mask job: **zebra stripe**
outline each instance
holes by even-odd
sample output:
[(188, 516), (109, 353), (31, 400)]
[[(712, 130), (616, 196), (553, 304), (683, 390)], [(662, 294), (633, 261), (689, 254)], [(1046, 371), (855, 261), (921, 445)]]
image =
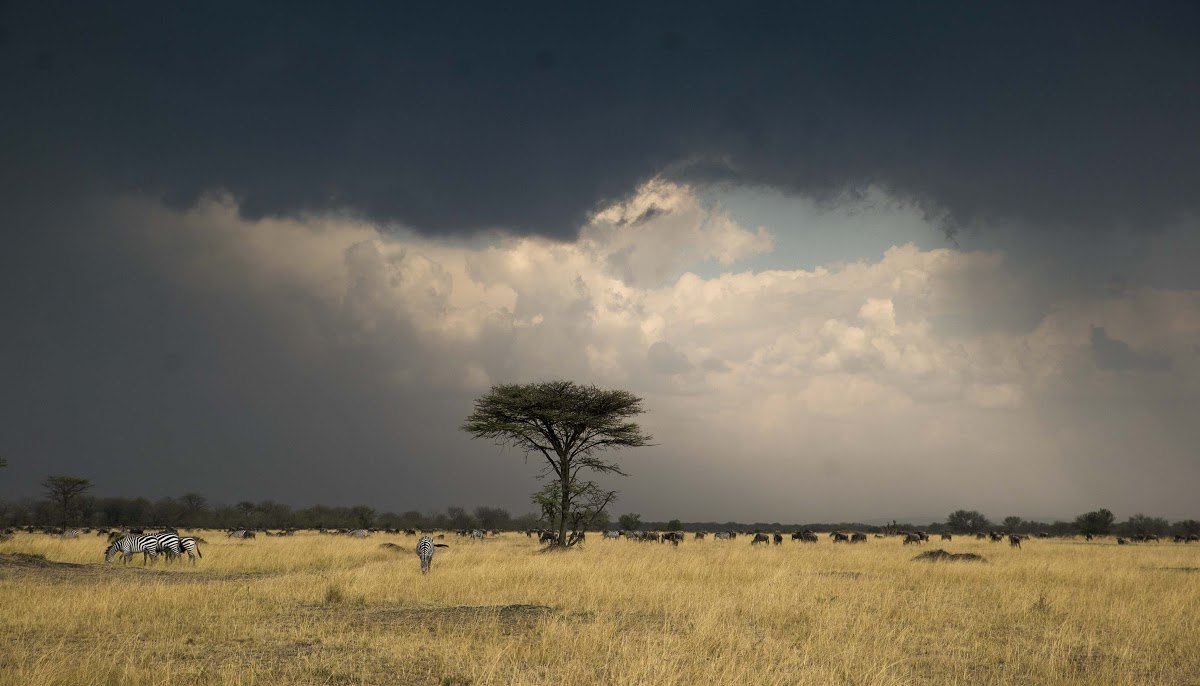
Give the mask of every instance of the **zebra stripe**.
[(158, 553), (164, 553), (167, 561), (171, 562), (182, 554), (182, 550), (179, 535), (169, 532), (162, 532), (164, 533), (146, 535), (146, 538), (153, 538), (156, 542), (156, 549)]
[(425, 574), (429, 572), (436, 547), (450, 547), (446, 544), (435, 544), (432, 538), (428, 536), (422, 536), (417, 545), (416, 551), (420, 559), (422, 573)]
[(203, 557), (198, 546), (197, 540), (193, 537), (184, 537), (179, 539), (179, 543), (182, 548), (187, 554), (191, 563), (195, 565), (196, 557)]
[(126, 565), (135, 553), (142, 552), (144, 556), (143, 561), (145, 566), (147, 559), (156, 559), (158, 551), (158, 541), (156, 536), (146, 536), (128, 535), (111, 543), (105, 551), (105, 562), (109, 563), (119, 553), (122, 557), (122, 563)]

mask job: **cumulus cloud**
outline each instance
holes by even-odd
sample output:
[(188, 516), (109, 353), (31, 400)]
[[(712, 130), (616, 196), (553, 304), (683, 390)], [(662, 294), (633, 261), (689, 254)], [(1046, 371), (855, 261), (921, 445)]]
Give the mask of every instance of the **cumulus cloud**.
[[(205, 323), (202, 338), (222, 352), (200, 354), (172, 378), (203, 377), (206, 398), (225, 398), (223, 389), (249, 382), (278, 419), (281, 434), (321, 431), (357, 447), (343, 463), (365, 474), (389, 470), (371, 456), (394, 451), (440, 493), (482, 493), (509, 483), (506, 496), (519, 507), (524, 493), (487, 447), (469, 443), (455, 429), (474, 396), (493, 383), (560, 377), (629, 389), (647, 398), (649, 428), (664, 444), (630, 460), (634, 478), (620, 485), (632, 507), (665, 515), (820, 518), (884, 515), (917, 502), (951, 506), (968, 493), (982, 506), (1010, 507), (1014, 497), (1043, 512), (1087, 506), (1097, 496), (1130, 498), (1149, 489), (1146, 474), (1128, 470), (1122, 454), (1151, 442), (1164, 467), (1194, 475), (1197, 467), (1178, 458), (1196, 435), (1174, 416), (1200, 399), (1200, 364), (1193, 348), (1200, 337), (1200, 293), (1132, 287), (1094, 297), (1061, 299), (1032, 331), (947, 332), (935, 325), (941, 318), (979, 306), (963, 277), (1000, 285), (1019, 279), (1001, 253), (894, 246), (880, 258), (803, 270), (738, 271), (737, 261), (771, 248), (769, 231), (743, 229), (683, 186), (654, 180), (629, 199), (598, 211), (573, 242), (502, 236), (471, 244), (445, 242), (340, 216), (247, 220), (230, 197), (214, 196), (186, 212), (133, 196), (106, 205), (105, 216), (139, 263)], [(1172, 363), (1169, 393), (1146, 365), (1125, 364), (1122, 379), (1091, 363), (1100, 326), (1110, 349)], [(662, 485), (687, 473), (690, 490), (728, 492), (701, 507), (687, 494), (663, 495)], [(1169, 395), (1176, 409), (1151, 417), (1129, 411)], [(1121, 480), (1079, 481), (1080, 469), (1117, 473)], [(329, 476), (320, 485), (350, 493), (363, 485)], [(713, 260), (729, 269), (704, 277), (688, 269)], [(288, 458), (315, 465), (308, 438)], [(399, 496), (421, 491), (409, 478), (390, 485)], [(1125, 412), (1097, 428), (1094, 411)], [(274, 444), (262, 461), (279, 464), (282, 448)], [(293, 408), (300, 396), (317, 404), (302, 412)]]

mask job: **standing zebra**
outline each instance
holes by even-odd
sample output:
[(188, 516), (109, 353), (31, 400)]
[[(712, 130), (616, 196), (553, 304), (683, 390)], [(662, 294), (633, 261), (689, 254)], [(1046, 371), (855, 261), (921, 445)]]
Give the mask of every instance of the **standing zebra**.
[(180, 539), (177, 534), (170, 532), (164, 532), (157, 534), (149, 534), (144, 537), (156, 540), (156, 550), (160, 553), (164, 553), (168, 563), (182, 555), (182, 549)]
[(449, 547), (448, 545), (439, 543), (435, 544), (432, 538), (428, 536), (422, 536), (415, 550), (420, 558), (422, 574), (429, 573), (436, 546), (437, 547)]
[(158, 541), (156, 536), (150, 536), (128, 535), (111, 543), (105, 551), (105, 562), (110, 563), (117, 554), (122, 555), (122, 564), (127, 564), (136, 552), (142, 552), (144, 556), (143, 561), (145, 566), (147, 559), (156, 559), (158, 551)]
[(183, 551), (187, 553), (192, 564), (196, 564), (196, 557), (203, 557), (198, 546), (197, 540), (193, 537), (184, 537), (179, 539), (179, 543)]

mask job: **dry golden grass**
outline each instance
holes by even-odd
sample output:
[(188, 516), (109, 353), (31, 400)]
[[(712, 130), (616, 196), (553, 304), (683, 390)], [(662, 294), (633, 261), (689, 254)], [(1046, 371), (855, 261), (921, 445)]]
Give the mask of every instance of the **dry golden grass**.
[[(1191, 684), (1200, 681), (1200, 546), (1165, 543), (1117, 547), (1112, 541), (1033, 540), (1022, 549), (965, 539), (925, 545), (986, 555), (988, 563), (912, 561), (917, 550), (892, 537), (857, 546), (785, 542), (781, 547), (751, 547), (748, 540), (687, 542), (682, 545), (591, 540), (583, 550), (546, 554), (521, 534), (475, 543), (447, 535), (450, 549), (438, 549), (430, 576), (421, 576), (411, 537), (378, 535), (363, 540), (308, 534), (240, 542), (205, 531), (204, 559), (195, 567), (102, 564), (103, 539), (62, 540), (23, 533), (0, 545), (0, 553), (31, 553), (76, 567), (5, 558), (0, 564), (0, 684)], [(404, 547), (402, 554), (379, 548), (388, 540)]]

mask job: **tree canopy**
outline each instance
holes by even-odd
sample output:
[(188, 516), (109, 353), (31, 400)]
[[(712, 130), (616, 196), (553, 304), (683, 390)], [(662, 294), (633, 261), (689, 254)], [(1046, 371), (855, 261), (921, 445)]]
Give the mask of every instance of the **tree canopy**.
[[(558, 528), (558, 546), (568, 546), (576, 539), (567, 539), (567, 527), (586, 525), (615, 499), (615, 492), (601, 490), (598, 485), (581, 479), (581, 471), (626, 475), (618, 465), (603, 454), (616, 449), (651, 445), (651, 439), (633, 419), (644, 412), (641, 398), (623, 390), (604, 389), (562, 380), (536, 383), (497, 385), (475, 401), (474, 409), (461, 428), (473, 437), (491, 440), (499, 445), (516, 448), (526, 456), (539, 454), (545, 461), (544, 477), (553, 477), (554, 483), (534, 494), (534, 500)], [(591, 516), (580, 516), (585, 510)]]

